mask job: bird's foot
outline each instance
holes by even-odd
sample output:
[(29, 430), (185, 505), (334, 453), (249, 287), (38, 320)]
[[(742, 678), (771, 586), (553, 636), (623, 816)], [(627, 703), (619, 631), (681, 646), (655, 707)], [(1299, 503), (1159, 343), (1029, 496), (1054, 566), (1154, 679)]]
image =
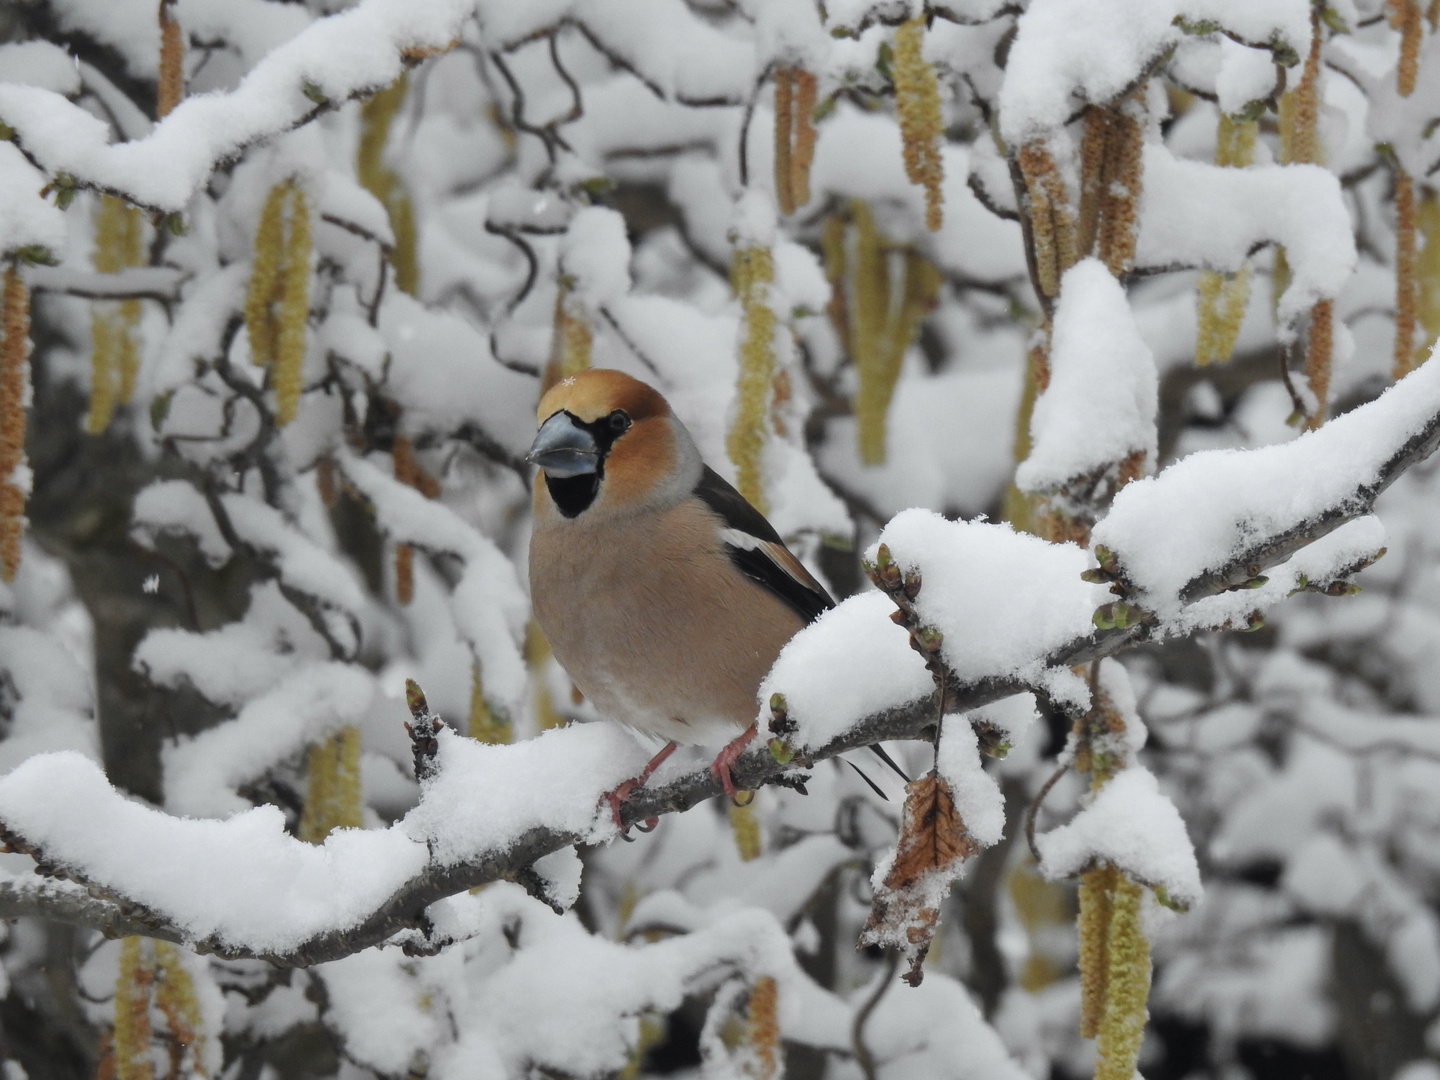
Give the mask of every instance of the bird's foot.
[[(629, 839), (621, 814), (621, 807), (638, 789), (642, 787), (659, 767), (676, 749), (677, 744), (671, 740), (649, 761), (639, 775), (623, 782), (613, 789), (604, 793), (603, 800), (609, 803), (614, 823), (621, 831), (622, 838)], [(643, 826), (636, 826), (641, 832), (649, 832), (659, 825), (659, 817), (651, 817), (645, 821)]]
[(751, 724), (748, 728), (723, 748), (711, 764), (710, 771), (721, 785), (726, 795), (733, 800), (738, 791), (730, 771), (733, 765), (757, 734), (756, 724)]

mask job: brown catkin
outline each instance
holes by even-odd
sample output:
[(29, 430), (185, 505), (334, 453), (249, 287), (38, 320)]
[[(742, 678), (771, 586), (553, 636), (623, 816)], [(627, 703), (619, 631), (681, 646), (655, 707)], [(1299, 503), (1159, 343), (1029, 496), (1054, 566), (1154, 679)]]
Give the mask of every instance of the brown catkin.
[(114, 1003), (115, 1018), (113, 1048), (116, 1080), (152, 1080), (154, 1073), (150, 1054), (151, 1030), (149, 1014), (151, 991), (155, 976), (154, 955), (150, 939), (129, 935), (121, 940), (119, 966)]
[(774, 75), (775, 124), (774, 129), (774, 174), (778, 205), (781, 213), (788, 215), (793, 213), (796, 207), (795, 195), (792, 185), (792, 140), (794, 69), (787, 66), (777, 68)]
[(1320, 74), (1323, 33), (1317, 9), (1312, 15), (1312, 40), (1299, 83), (1282, 96), (1280, 107), (1281, 156), (1282, 164), (1301, 163), (1323, 163), (1318, 134), (1318, 83)]
[(1401, 97), (1408, 97), (1413, 93), (1418, 73), (1419, 55), (1423, 37), (1422, 14), (1419, 0), (1387, 0), (1389, 23), (1401, 33), (1401, 45), (1397, 68), (1397, 90)]
[(779, 1073), (780, 1034), (778, 1020), (778, 983), (771, 976), (761, 976), (751, 988), (746, 1018), (745, 1041), (754, 1055), (756, 1066), (754, 1080), (773, 1080)]
[(157, 101), (157, 115), (163, 119), (180, 103), (184, 95), (183, 61), (184, 55), (184, 41), (180, 26), (174, 15), (175, 0), (160, 0), (158, 14), (161, 36)]
[(1333, 326), (1334, 302), (1329, 299), (1321, 299), (1312, 306), (1305, 365), (1305, 376), (1316, 401), (1315, 412), (1306, 418), (1304, 426), (1307, 431), (1317, 428), (1324, 422), (1327, 413), (1333, 346)]
[(1061, 276), (1078, 258), (1076, 218), (1070, 207), (1065, 183), (1044, 140), (1034, 140), (1020, 147), (1016, 158), (1025, 181), (1033, 256), (1038, 287), (1044, 296), (1052, 299), (1058, 295)]
[(925, 187), (927, 229), (934, 231), (941, 227), (943, 214), (943, 163), (941, 153), (943, 142), (943, 123), (938, 82), (933, 66), (923, 59), (922, 51), (926, 19), (923, 13), (903, 23), (895, 31), (894, 63), (892, 68), (898, 117), (903, 141), (904, 162), (909, 181)]
[(360, 735), (357, 728), (347, 725), (331, 736), (311, 745), (307, 757), (307, 792), (296, 835), (302, 840), (314, 844), (321, 843), (336, 828), (360, 828), (363, 822), (360, 776)]
[(1103, 177), (1099, 194), (1099, 218), (1096, 229), (1095, 252), (1115, 277), (1120, 277), (1132, 270), (1138, 229), (1138, 210), (1143, 177), (1143, 154), (1145, 119), (1145, 88), (1143, 84), (1139, 89), (1113, 107), (1103, 162)]
[(25, 459), (26, 420), (25, 407), (27, 395), (29, 340), (29, 302), (28, 291), (17, 269), (12, 265), (5, 269), (3, 277), (3, 312), (0, 317), (3, 336), (0, 340), (0, 579), (11, 582), (17, 573), (21, 556), (21, 539), (25, 524), (24, 515), (28, 484), (19, 474)]
[[(401, 434), (396, 436), (392, 447), (393, 475), (399, 481), (418, 490), (428, 498), (437, 498), (440, 489), (437, 481), (421, 467), (415, 457), (413, 443), (408, 436)], [(410, 544), (396, 544), (395, 555), (396, 596), (401, 606), (408, 606), (413, 599), (414, 583), (414, 549)]]
[(1414, 340), (1420, 289), (1417, 272), (1417, 221), (1414, 181), (1403, 168), (1397, 167), (1395, 176), (1396, 234), (1396, 306), (1393, 375), (1396, 380), (1404, 377), (1414, 366), (1415, 355)]
[(1105, 165), (1113, 113), (1111, 109), (1098, 105), (1089, 107), (1085, 115), (1085, 123), (1080, 146), (1080, 196), (1076, 227), (1078, 250), (1085, 252), (1093, 251), (1098, 230), (1103, 193)]
[(814, 74), (802, 68), (796, 68), (794, 76), (795, 81), (793, 129), (795, 142), (791, 158), (790, 189), (797, 208), (806, 205), (810, 199), (810, 171), (813, 163), (816, 140), (816, 130), (814, 124), (814, 112), (817, 94), (817, 80)]

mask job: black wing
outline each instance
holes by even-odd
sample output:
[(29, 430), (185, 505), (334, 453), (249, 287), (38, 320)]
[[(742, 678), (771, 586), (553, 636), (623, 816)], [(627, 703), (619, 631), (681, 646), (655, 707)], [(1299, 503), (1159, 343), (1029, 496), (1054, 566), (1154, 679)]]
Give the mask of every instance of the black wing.
[(694, 493), (721, 518), (721, 540), (731, 561), (741, 572), (769, 590), (788, 605), (808, 624), (835, 604), (832, 598), (788, 549), (770, 523), (732, 486), (706, 465)]

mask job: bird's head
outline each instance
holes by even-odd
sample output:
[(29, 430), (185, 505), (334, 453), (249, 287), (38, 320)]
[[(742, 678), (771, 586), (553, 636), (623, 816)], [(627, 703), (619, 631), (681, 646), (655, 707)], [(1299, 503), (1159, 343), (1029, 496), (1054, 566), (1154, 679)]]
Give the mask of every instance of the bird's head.
[(622, 511), (665, 504), (683, 498), (693, 486), (701, 467), (697, 449), (663, 397), (649, 385), (613, 369), (587, 369), (556, 384), (542, 397), (537, 413), (539, 429), (526, 460), (543, 470), (546, 490), (558, 511), (568, 519), (590, 510)]

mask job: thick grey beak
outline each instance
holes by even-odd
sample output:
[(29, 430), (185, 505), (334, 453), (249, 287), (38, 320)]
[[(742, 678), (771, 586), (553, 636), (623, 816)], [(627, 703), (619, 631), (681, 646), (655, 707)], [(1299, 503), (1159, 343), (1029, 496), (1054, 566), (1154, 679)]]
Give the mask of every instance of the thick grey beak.
[(580, 426), (569, 413), (562, 411), (551, 416), (540, 428), (525, 461), (537, 465), (551, 477), (566, 478), (598, 471), (599, 450), (592, 434)]

